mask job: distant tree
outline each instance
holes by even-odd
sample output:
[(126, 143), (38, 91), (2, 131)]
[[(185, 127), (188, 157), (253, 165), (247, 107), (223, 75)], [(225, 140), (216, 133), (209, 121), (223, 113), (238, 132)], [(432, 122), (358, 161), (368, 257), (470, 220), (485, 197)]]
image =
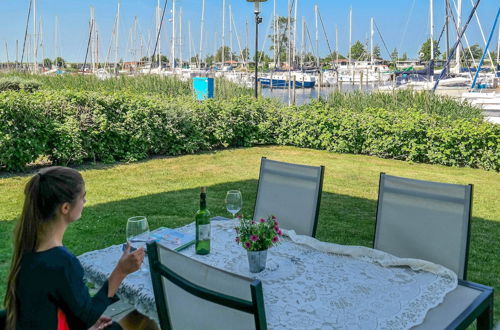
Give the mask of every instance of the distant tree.
[(393, 51), (390, 55), (392, 61), (397, 61), (399, 56), (398, 50), (395, 47)]
[(63, 68), (65, 67), (65, 63), (66, 63), (64, 59), (61, 57), (57, 57), (56, 59), (55, 57), (54, 64), (59, 68)]
[(245, 48), (241, 51), (240, 58), (241, 56), (240, 60), (244, 61), (248, 61), (250, 53), (249, 54), (249, 49), (247, 48)]
[[(483, 52), (483, 50), (478, 44), (474, 44), (463, 51), (464, 52), (464, 56), (467, 61), (472, 61), (472, 58), (473, 56), (475, 60), (479, 60), (482, 56)], [(473, 54), (471, 58), (471, 52)]]
[(208, 66), (212, 66), (214, 63), (214, 56), (212, 55), (208, 56), (207, 56), (205, 60), (206, 65)]
[(198, 63), (199, 61), (199, 57), (200, 56), (196, 55), (192, 57), (191, 56), (190, 63)]
[[(287, 57), (288, 41), (288, 31), (290, 27), (288, 25), (288, 17), (278, 17), (278, 28), (277, 35), (276, 44), (278, 44), (279, 58), (281, 62), (285, 62)], [(267, 36), (269, 37), (271, 43), (270, 50), (274, 51), (276, 35), (273, 33)], [(293, 25), (295, 19), (291, 18), (291, 24)], [(292, 38), (293, 40), (293, 32), (291, 32)]]
[(233, 55), (230, 48), (231, 47), (225, 46), (224, 47), (220, 47), (217, 51), (214, 60), (216, 62), (222, 62), (222, 55), (224, 50), (224, 61), (229, 61), (231, 57), (231, 53), (233, 56), (233, 58), (236, 57), (233, 52)]
[(52, 65), (52, 60), (48, 58), (45, 58), (43, 61), (43, 66), (47, 68), (50, 68)]
[(351, 56), (352, 60), (362, 60), (366, 59), (366, 51), (364, 46), (358, 39), (355, 44), (351, 46)]
[(373, 48), (373, 55), (375, 59), (381, 59), (381, 51), (379, 46), (377, 45), (376, 44)]
[(497, 53), (498, 52), (494, 51), (489, 52), (491, 53), (491, 56), (493, 60), (493, 62), (500, 65), (500, 62), (498, 62), (496, 61), (497, 57)]
[(406, 61), (408, 60), (408, 56), (406, 52), (404, 53), (403, 54), (399, 59), (402, 61)]
[[(265, 63), (266, 62), (271, 62), (272, 60), (269, 56), (262, 51), (258, 51), (259, 62)], [(255, 54), (252, 58), (255, 63)]]
[[(422, 45), (419, 52), (419, 56), (420, 60), (427, 61), (429, 61), (431, 57), (431, 48), (430, 39), (429, 37)], [(439, 49), (438, 41), (434, 40), (433, 42), (434, 46), (434, 57), (435, 59), (439, 58), (439, 57), (441, 53)]]
[[(327, 62), (332, 62), (336, 60), (337, 58), (337, 56), (336, 51), (333, 51), (333, 52), (323, 59), (322, 60), (322, 61)], [(339, 53), (338, 58), (341, 59), (345, 59), (345, 57)], [(309, 53), (310, 57), (311, 56), (313, 55)]]

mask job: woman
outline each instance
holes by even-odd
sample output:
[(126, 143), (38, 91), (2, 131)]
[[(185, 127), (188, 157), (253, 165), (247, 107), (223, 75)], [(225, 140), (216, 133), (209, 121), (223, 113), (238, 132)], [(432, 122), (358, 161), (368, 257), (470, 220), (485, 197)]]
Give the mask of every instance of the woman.
[(122, 329), (119, 324), (102, 315), (107, 306), (117, 300), (115, 294), (123, 279), (129, 274), (139, 269), (145, 254), (142, 248), (131, 253), (128, 246), (107, 281), (95, 296), (91, 298), (83, 280), (83, 269), (77, 258), (63, 246), (63, 237), (68, 225), (79, 219), (85, 202), (85, 186), (81, 174), (75, 170), (63, 167), (52, 167), (41, 170), (30, 179), (25, 188), (25, 200), (21, 216), (14, 233), (14, 248), (11, 266), (7, 284), (7, 291), (4, 302), (7, 312), (7, 329), (104, 329)]

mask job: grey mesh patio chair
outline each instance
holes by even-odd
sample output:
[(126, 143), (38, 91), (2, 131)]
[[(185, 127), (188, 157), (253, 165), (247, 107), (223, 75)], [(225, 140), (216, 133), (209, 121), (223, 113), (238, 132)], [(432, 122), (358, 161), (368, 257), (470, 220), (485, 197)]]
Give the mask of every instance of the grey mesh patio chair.
[(271, 215), (275, 215), (278, 219), (280, 226), (286, 229), (293, 229), (298, 234), (315, 237), (319, 212), (323, 181), (324, 171), (324, 166), (308, 166), (270, 160), (263, 157), (261, 161), (260, 171), (257, 194), (253, 217), (253, 219), (266, 218)]
[(207, 265), (165, 247), (155, 242), (148, 242), (147, 247), (152, 281), (155, 298), (161, 329), (267, 329), (262, 289), (262, 285), (260, 281), (239, 276)]
[(410, 179), (387, 175), (381, 172), (380, 180), (376, 222), (374, 248), (390, 253), (399, 257), (423, 259), (442, 265), (457, 273), (459, 279), (466, 279), (469, 242), (469, 233), (472, 208), (472, 197), (473, 185), (450, 184)]
[(447, 295), (442, 303), (428, 312), (423, 323), (413, 329), (464, 329), (477, 319), (477, 329), (491, 329), (493, 325), (493, 288), (472, 282), (466, 281), (470, 226), (473, 186), (424, 181), (392, 176), (381, 173), (380, 178), (374, 245), (375, 248), (400, 257), (415, 258), (426, 260), (442, 265), (456, 272), (459, 278), (458, 287)]

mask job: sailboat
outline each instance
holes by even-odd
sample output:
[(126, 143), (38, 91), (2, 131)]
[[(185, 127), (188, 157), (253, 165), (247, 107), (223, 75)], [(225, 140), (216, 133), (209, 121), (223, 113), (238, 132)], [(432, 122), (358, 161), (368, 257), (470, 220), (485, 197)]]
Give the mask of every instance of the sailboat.
[(316, 83), (316, 78), (312, 75), (305, 72), (299, 72), (293, 71), (291, 81), (286, 72), (275, 72), (271, 75), (266, 75), (268, 76), (259, 79), (262, 87), (283, 88), (293, 87), (293, 83), (295, 80), (295, 88), (313, 88)]

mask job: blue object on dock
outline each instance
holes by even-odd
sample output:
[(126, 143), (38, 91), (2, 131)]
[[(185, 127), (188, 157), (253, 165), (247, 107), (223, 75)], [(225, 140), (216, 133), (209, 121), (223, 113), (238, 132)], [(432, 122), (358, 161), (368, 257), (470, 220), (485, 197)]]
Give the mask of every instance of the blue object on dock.
[(197, 100), (204, 100), (208, 98), (213, 98), (214, 96), (214, 80), (213, 78), (203, 77), (194, 77), (193, 80), (193, 87), (195, 94)]

